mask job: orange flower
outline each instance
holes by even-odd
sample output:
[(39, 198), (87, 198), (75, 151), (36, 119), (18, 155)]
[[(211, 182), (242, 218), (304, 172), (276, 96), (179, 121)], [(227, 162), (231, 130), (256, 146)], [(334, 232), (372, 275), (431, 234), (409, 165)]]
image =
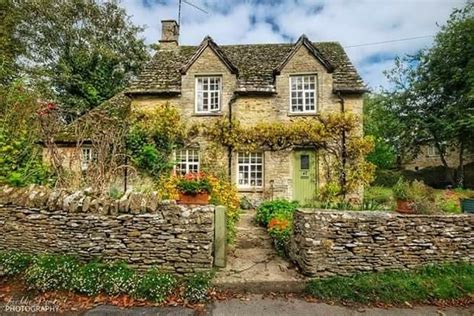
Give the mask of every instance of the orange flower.
[(288, 227), (289, 223), (289, 221), (287, 220), (282, 220), (274, 218), (273, 218), (269, 221), (268, 226), (268, 228), (271, 230), (276, 230), (274, 229), (280, 230), (284, 230)]

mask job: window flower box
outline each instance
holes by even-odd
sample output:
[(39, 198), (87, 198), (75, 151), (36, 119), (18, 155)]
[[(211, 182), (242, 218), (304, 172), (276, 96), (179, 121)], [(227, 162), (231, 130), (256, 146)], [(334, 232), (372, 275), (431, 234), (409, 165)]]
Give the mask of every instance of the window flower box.
[(178, 204), (191, 204), (204, 205), (209, 204), (209, 195), (211, 191), (211, 186), (208, 180), (202, 172), (195, 173), (188, 173), (183, 176), (179, 177), (177, 184), (177, 188), (179, 192)]

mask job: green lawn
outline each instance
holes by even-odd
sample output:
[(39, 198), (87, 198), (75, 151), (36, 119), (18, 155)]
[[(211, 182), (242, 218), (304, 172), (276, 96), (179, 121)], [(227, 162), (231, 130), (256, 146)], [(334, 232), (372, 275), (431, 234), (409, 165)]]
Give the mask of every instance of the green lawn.
[(474, 265), (466, 263), (429, 266), (409, 271), (395, 271), (364, 273), (346, 277), (331, 277), (320, 279), (315, 279), (307, 283), (306, 291), (315, 297), (326, 300), (357, 303), (380, 303), (397, 304), (407, 302), (424, 302), (442, 299), (459, 299), (474, 294)]

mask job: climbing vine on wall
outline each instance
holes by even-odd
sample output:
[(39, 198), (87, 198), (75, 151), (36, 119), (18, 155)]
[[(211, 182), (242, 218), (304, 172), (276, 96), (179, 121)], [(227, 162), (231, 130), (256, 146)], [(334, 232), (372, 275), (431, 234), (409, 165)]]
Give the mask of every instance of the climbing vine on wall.
[[(329, 113), (316, 116), (295, 118), (289, 121), (269, 122), (261, 122), (251, 126), (245, 126), (237, 120), (224, 116), (212, 123), (187, 124), (181, 120), (179, 111), (168, 103), (133, 112), (127, 146), (131, 152), (134, 164), (151, 175), (159, 177), (165, 171), (169, 171), (173, 164), (171, 151), (192, 142), (198, 136), (208, 141), (202, 151), (202, 169), (221, 178), (225, 178), (227, 170), (224, 165), (216, 165), (227, 157), (227, 150), (248, 152), (258, 150), (277, 151), (288, 150), (296, 146), (314, 148), (325, 163), (323, 170), (326, 183), (337, 184), (341, 195), (355, 192), (363, 185), (369, 184), (373, 178), (374, 166), (365, 160), (366, 155), (372, 150), (373, 140), (369, 137), (363, 137), (358, 116), (352, 113)], [(341, 142), (343, 133), (346, 141)]]
[[(200, 127), (201, 132), (209, 141), (220, 144), (238, 151), (253, 151), (259, 149), (271, 151), (279, 151), (289, 149), (295, 146), (312, 147), (320, 153), (327, 165), (326, 183), (334, 182), (340, 184), (340, 193), (344, 195), (356, 191), (360, 186), (368, 184), (373, 180), (374, 166), (365, 160), (366, 155), (372, 150), (374, 140), (370, 137), (363, 137), (359, 128), (359, 119), (354, 113), (328, 113), (317, 117), (297, 118), (287, 122), (261, 122), (251, 126), (242, 126), (239, 121), (223, 117), (214, 124)], [(346, 140), (342, 142), (343, 132)]]

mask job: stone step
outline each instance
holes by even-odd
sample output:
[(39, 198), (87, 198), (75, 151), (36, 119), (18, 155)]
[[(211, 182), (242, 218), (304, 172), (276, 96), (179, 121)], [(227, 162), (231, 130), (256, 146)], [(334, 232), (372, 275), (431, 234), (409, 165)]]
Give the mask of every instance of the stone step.
[(236, 247), (239, 249), (262, 248), (263, 249), (273, 249), (273, 246), (271, 238), (266, 237), (254, 236), (255, 237), (245, 238), (239, 238), (236, 243)]

